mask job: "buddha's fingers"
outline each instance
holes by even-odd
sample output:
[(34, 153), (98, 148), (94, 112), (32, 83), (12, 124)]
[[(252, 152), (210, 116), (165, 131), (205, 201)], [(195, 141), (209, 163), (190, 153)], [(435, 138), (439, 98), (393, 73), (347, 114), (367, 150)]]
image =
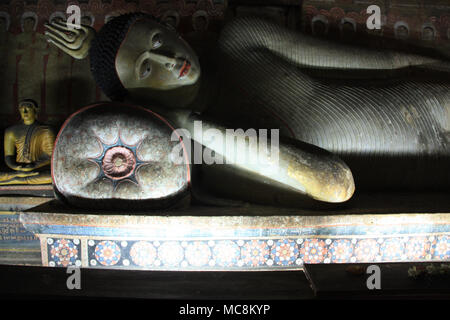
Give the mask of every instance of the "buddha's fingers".
[(95, 30), (92, 28), (80, 25), (78, 29), (72, 29), (67, 26), (76, 26), (73, 24), (68, 24), (61, 20), (62, 21), (55, 21), (50, 24), (45, 25), (47, 29), (45, 35), (50, 43), (52, 43), (60, 49), (71, 56), (76, 59), (84, 59), (88, 55), (91, 42), (95, 36)]
[(48, 42), (54, 45), (67, 54), (71, 56), (76, 59), (84, 59), (88, 54), (88, 50), (83, 50), (83, 48), (79, 49), (81, 50), (76, 50), (69, 48), (62, 43), (56, 38), (54, 39), (50, 38), (46, 40), (48, 41)]
[(84, 33), (81, 33), (75, 40), (73, 43), (67, 43), (66, 46), (71, 49), (76, 50), (80, 49), (83, 45), (85, 40), (87, 37), (88, 36)]
[(79, 34), (72, 42), (68, 42), (61, 38), (57, 35), (50, 32), (45, 32), (45, 35), (50, 38), (63, 44), (70, 49), (77, 50), (81, 48), (82, 47), (87, 36), (85, 33)]
[(55, 34), (54, 35), (59, 37), (63, 39), (66, 42), (71, 43), (75, 41), (76, 40), (76, 36), (73, 33), (67, 34), (68, 31), (64, 30), (60, 30), (59, 28), (54, 26), (51, 24), (45, 23), (44, 25), (46, 29), (50, 30), (48, 31), (47, 32), (46, 30), (45, 35)]
[(39, 173), (37, 172), (32, 172), (28, 173), (19, 173), (15, 176), (21, 178), (27, 177), (30, 177), (39, 175)]
[(30, 177), (39, 175), (39, 173), (37, 172), (15, 172), (13, 173), (4, 173), (0, 175), (0, 182), (5, 182), (5, 184), (6, 184), (10, 183), (12, 179)]
[(76, 34), (77, 36), (80, 32), (80, 25), (75, 24), (66, 22), (67, 21), (59, 20), (55, 20), (57, 21), (53, 21), (51, 24), (59, 27), (67, 32), (72, 32)]
[(77, 38), (83, 39), (93, 37), (96, 33), (94, 28), (80, 24), (79, 25), (66, 22), (61, 20), (62, 21), (56, 21), (51, 25), (55, 25), (61, 29), (66, 32), (71, 32), (75, 34), (75, 38), (79, 39)]

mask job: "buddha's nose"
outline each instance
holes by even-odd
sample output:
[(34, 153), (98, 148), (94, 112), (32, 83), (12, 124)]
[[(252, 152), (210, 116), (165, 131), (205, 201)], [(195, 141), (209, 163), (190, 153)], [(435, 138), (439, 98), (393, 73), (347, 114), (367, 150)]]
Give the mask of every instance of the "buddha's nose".
[(150, 59), (164, 66), (167, 70), (171, 71), (172, 70), (178, 65), (182, 65), (185, 61), (184, 59), (175, 58), (163, 53), (158, 53), (150, 52), (149, 55)]
[(176, 59), (165, 54), (159, 53), (150, 52), (150, 54), (149, 56), (152, 60), (165, 66), (174, 65), (177, 63), (177, 59)]

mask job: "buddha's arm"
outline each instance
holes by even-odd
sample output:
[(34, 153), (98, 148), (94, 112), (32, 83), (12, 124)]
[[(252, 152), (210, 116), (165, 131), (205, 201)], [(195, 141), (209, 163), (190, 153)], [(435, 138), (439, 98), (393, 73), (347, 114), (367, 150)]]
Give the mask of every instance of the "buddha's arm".
[(243, 53), (254, 51), (265, 50), (293, 65), (301, 68), (321, 70), (336, 70), (340, 76), (343, 71), (367, 71), (382, 72), (388, 70), (396, 70), (414, 66), (430, 66), (446, 64), (447, 68), (449, 64), (437, 59), (392, 50), (374, 49), (332, 42), (296, 32), (270, 22), (257, 18), (240, 18), (224, 27), (219, 43), (223, 53), (241, 52), (242, 59), (251, 59)]
[(21, 170), (21, 166), (16, 163), (15, 156), (16, 151), (15, 148), (15, 136), (13, 132), (14, 131), (6, 130), (4, 137), (4, 152), (5, 162), (7, 166), (13, 170)]
[(48, 128), (43, 128), (39, 135), (36, 139), (39, 139), (40, 150), (40, 154), (39, 158), (40, 159), (29, 165), (34, 169), (38, 169), (50, 165), (51, 161), (51, 157), (55, 139), (55, 136), (52, 130)]
[(39, 160), (32, 163), (25, 164), (21, 164), (16, 162), (16, 153), (17, 151), (15, 145), (16, 136), (13, 130), (6, 130), (4, 138), (4, 148), (5, 162), (9, 168), (13, 170), (20, 171), (28, 172), (37, 169), (50, 165), (53, 146), (55, 138), (53, 132), (49, 129), (44, 129), (36, 139), (40, 139), (39, 146), (40, 144), (40, 155)]
[(51, 161), (51, 160), (50, 156), (46, 155), (44, 155), (46, 156), (42, 159), (34, 163), (33, 168), (34, 169), (38, 169), (43, 167), (46, 166), (50, 165)]
[(33, 170), (41, 168), (45, 166), (46, 166), (50, 165), (51, 161), (51, 159), (49, 156), (45, 155), (43, 158), (33, 163), (26, 166), (28, 168), (31, 170)]
[(20, 42), (16, 41), (15, 42), (14, 40), (12, 49), (15, 55), (21, 55), (25, 53), (26, 51), (27, 50), (23, 48), (20, 44)]
[(4, 138), (4, 152), (5, 162), (7, 166), (13, 170), (17, 171), (28, 172), (33, 170), (33, 166), (31, 165), (23, 165), (16, 162), (16, 152), (15, 141), (16, 137), (13, 130), (6, 130)]
[[(271, 141), (271, 152), (262, 152), (257, 142), (259, 138), (252, 142), (246, 142), (246, 133), (232, 130), (237, 140), (236, 148), (241, 155), (248, 153), (249, 159), (241, 158), (235, 154), (234, 147), (230, 148), (226, 146), (229, 134), (226, 128), (183, 110), (167, 112), (169, 117), (177, 127), (186, 129), (191, 134), (191, 138), (214, 152), (224, 159), (228, 166), (234, 167), (238, 171), (247, 173), (251, 180), (264, 181), (264, 185), (271, 184), (276, 188), (288, 188), (299, 194), (306, 195), (310, 198), (324, 202), (333, 203), (338, 203), (346, 201), (354, 194), (355, 186), (352, 174), (348, 166), (336, 156), (322, 149), (305, 143), (301, 144), (281, 143), (273, 150)], [(204, 138), (211, 129), (218, 133), (222, 137), (226, 137), (225, 141), (213, 138), (209, 140)], [(200, 121), (200, 128), (196, 128), (196, 121)]]

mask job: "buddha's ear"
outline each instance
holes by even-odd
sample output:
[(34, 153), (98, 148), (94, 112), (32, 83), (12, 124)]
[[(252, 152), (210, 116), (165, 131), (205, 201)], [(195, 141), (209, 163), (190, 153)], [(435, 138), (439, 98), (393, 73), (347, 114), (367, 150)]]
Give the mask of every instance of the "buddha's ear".
[(34, 106), (33, 109), (34, 109), (35, 117), (36, 121), (38, 119), (39, 111), (40, 113), (40, 108), (36, 106)]

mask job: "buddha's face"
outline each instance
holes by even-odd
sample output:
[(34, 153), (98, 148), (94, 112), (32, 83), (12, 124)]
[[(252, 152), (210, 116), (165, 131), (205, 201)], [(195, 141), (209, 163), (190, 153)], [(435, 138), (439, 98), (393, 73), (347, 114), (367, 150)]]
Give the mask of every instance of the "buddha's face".
[(29, 33), (34, 31), (35, 19), (30, 17), (28, 18), (26, 18), (23, 23), (24, 32), (25, 32)]
[(166, 27), (147, 18), (140, 18), (130, 28), (126, 37), (122, 43), (115, 60), (116, 71), (122, 84), (131, 94), (135, 91), (150, 89), (157, 90), (169, 90), (181, 87), (191, 85), (197, 82), (200, 76), (200, 66), (196, 55), (189, 45), (174, 32), (170, 30)]
[(36, 111), (35, 107), (30, 103), (21, 103), (19, 106), (19, 111), (22, 119), (26, 125), (28, 125), (33, 124), (36, 119), (37, 114)]
[(205, 31), (207, 28), (208, 22), (206, 17), (204, 16), (199, 16), (195, 18), (193, 22), (193, 26), (194, 30), (199, 31)]
[(321, 21), (317, 20), (319, 21), (315, 21), (313, 27), (313, 31), (315, 35), (322, 36), (326, 34), (327, 28), (325, 23)]
[(342, 27), (342, 31), (344, 36), (350, 36), (354, 35), (355, 31), (355, 30), (352, 24), (348, 22), (345, 22)]
[(434, 40), (434, 32), (432, 28), (431, 27), (428, 27), (424, 28), (422, 37), (424, 41), (425, 40), (430, 41)]
[(399, 26), (397, 30), (397, 37), (400, 39), (404, 39), (408, 38), (409, 33), (408, 29), (404, 26)]

